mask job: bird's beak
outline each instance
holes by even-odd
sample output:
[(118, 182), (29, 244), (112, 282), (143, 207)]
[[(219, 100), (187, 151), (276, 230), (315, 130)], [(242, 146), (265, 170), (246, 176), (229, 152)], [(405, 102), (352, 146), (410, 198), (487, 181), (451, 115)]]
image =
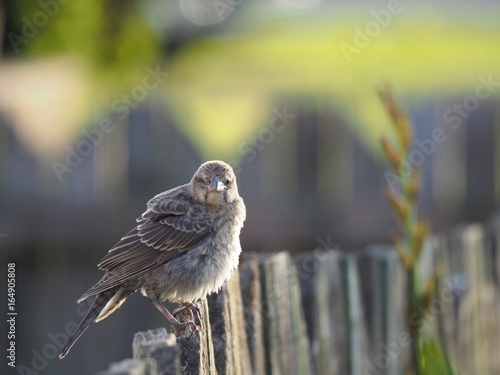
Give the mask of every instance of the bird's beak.
[(214, 190), (219, 192), (223, 192), (225, 187), (224, 184), (220, 181), (218, 176), (215, 176), (213, 179), (213, 188)]

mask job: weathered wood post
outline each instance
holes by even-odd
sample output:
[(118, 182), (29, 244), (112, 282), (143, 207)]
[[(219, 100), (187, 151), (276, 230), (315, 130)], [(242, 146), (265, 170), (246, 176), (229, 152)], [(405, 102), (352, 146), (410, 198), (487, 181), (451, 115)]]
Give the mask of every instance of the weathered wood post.
[(340, 263), (344, 253), (337, 250), (315, 250), (296, 256), (296, 265), (301, 287), (302, 301), (306, 321), (311, 353), (311, 370), (313, 374), (324, 375), (347, 374), (347, 346), (346, 308), (343, 297), (343, 281)]
[(449, 352), (454, 338), (455, 326), (454, 320), (455, 312), (455, 297), (451, 280), (448, 244), (446, 238), (441, 235), (429, 235), (425, 241), (422, 248), (418, 266), (418, 271), (421, 278), (422, 285), (428, 283), (434, 276), (438, 275), (435, 293), (424, 316), (425, 320), (421, 328), (437, 337), (436, 338), (442, 343), (444, 348)]
[(364, 312), (364, 318), (366, 323), (368, 344), (367, 358), (363, 359), (363, 373), (386, 375), (398, 375), (403, 373), (408, 356), (410, 334), (405, 323), (406, 305), (405, 291), (406, 279), (399, 261), (399, 257), (395, 249), (391, 246), (370, 246), (360, 253), (358, 257), (359, 272), (362, 289), (362, 296)]
[(262, 296), (262, 291), (261, 278), (259, 264), (259, 255), (255, 253), (243, 253), (240, 265), (240, 281), (242, 296), (244, 319), (252, 371), (253, 374), (265, 374), (265, 356), (266, 356), (264, 344)]
[[(134, 357), (112, 365), (100, 375), (271, 374), (314, 374), (325, 375), (347, 374), (398, 375), (404, 372), (408, 354), (406, 345), (410, 339), (406, 319), (405, 277), (396, 252), (391, 246), (372, 246), (361, 252), (351, 253), (338, 250), (317, 250), (300, 254), (294, 259), (286, 252), (267, 254), (243, 253), (239, 270), (218, 293), (210, 296), (200, 304), (203, 315), (204, 329), (200, 332), (185, 332), (177, 338), (163, 329), (136, 333), (133, 346)], [(423, 288), (438, 268), (440, 276), (435, 293), (427, 308), (417, 319), (425, 319), (421, 328), (444, 342), (452, 355), (454, 366), (466, 373), (496, 374), (498, 367), (497, 349), (500, 342), (500, 306), (498, 295), (495, 254), (499, 254), (500, 223), (492, 225), (491, 242), (485, 241), (486, 233), (482, 226), (476, 225), (459, 228), (452, 233), (449, 247), (443, 236), (433, 235), (426, 238), (417, 268)], [(193, 318), (188, 310), (177, 317), (182, 321)]]
[(307, 339), (304, 317), (301, 302), (300, 286), (295, 267), (289, 254), (285, 252), (275, 254), (261, 255), (261, 263), (260, 267), (262, 283), (262, 304), (264, 315), (264, 336), (266, 352), (266, 373), (271, 374), (310, 374), (309, 343)]
[(155, 361), (151, 359), (126, 359), (119, 362), (110, 364), (109, 368), (107, 370), (97, 373), (97, 375), (158, 375), (157, 366)]
[(368, 353), (367, 330), (366, 324), (364, 319), (363, 304), (361, 293), (361, 289), (359, 273), (356, 256), (353, 254), (346, 254), (341, 262), (344, 288), (343, 289), (343, 298), (345, 299), (346, 313), (346, 319), (345, 323), (347, 327), (348, 351), (347, 355), (348, 359), (349, 374), (362, 374), (364, 370), (365, 361)]
[(208, 304), (210, 312), (211, 330), (212, 332), (211, 337), (215, 361), (215, 368), (218, 374), (231, 374), (240, 375), (252, 373), (246, 333), (245, 328), (239, 276), (237, 271), (223, 287), (219, 293), (208, 296)]
[(172, 334), (168, 334), (165, 328), (161, 328), (159, 329), (136, 333), (132, 344), (134, 360), (149, 360), (154, 362), (156, 370), (155, 374), (162, 375), (180, 375), (180, 355), (178, 346), (176, 344), (176, 337)]
[[(126, 360), (111, 366), (104, 374), (111, 375), (126, 374), (145, 375), (215, 374), (215, 369), (208, 307), (206, 299), (200, 302), (204, 326), (202, 330), (192, 333), (188, 330), (176, 338), (174, 334), (168, 333), (165, 328), (136, 333), (133, 343), (133, 352), (134, 360)], [(192, 318), (190, 312), (186, 311), (176, 316), (181, 322)]]
[(491, 265), (493, 275), (493, 279), (495, 283), (497, 290), (500, 289), (500, 211), (490, 220), (489, 224), (489, 228), (491, 233), (489, 238), (488, 245), (490, 248), (490, 259), (492, 260)]
[(457, 297), (457, 321), (455, 326), (456, 344), (454, 351), (457, 366), (463, 373), (488, 374), (493, 374), (498, 371), (492, 366), (498, 353), (497, 340), (499, 323), (498, 318), (498, 302), (493, 280), (486, 267), (494, 260), (487, 257), (486, 244), (484, 228), (477, 224), (454, 229), (450, 241), (450, 266), (452, 281), (455, 285)]
[[(214, 349), (212, 345), (212, 333), (209, 309), (207, 299), (203, 299), (199, 304), (202, 315), (203, 326), (202, 330), (192, 333), (187, 330), (181, 335), (176, 338), (180, 353), (180, 364), (183, 375), (209, 375), (215, 373)], [(183, 313), (178, 315), (179, 321), (184, 322), (193, 319), (193, 315), (186, 309)]]

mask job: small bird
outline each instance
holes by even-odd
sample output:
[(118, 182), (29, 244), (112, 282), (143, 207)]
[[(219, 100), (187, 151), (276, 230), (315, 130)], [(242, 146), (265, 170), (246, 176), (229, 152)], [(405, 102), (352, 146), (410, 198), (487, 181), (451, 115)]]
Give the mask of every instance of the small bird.
[[(95, 295), (95, 301), (59, 355), (61, 359), (65, 357), (76, 341), (92, 323), (101, 321), (119, 308), (130, 294), (140, 290), (162, 313), (176, 329), (180, 329), (189, 326), (195, 330), (202, 326), (200, 311), (195, 302), (209, 294), (217, 292), (238, 266), (241, 249), (239, 235), (246, 217), (246, 210), (243, 200), (239, 195), (235, 176), (231, 166), (221, 161), (208, 161), (201, 165), (189, 183), (158, 194), (147, 203), (147, 210), (137, 219), (138, 225), (117, 242), (97, 266), (105, 273), (101, 280), (80, 297), (78, 303)], [(174, 316), (177, 311), (185, 309), (192, 311), (195, 321), (181, 323)], [(173, 315), (160, 303), (168, 300), (182, 305)]]

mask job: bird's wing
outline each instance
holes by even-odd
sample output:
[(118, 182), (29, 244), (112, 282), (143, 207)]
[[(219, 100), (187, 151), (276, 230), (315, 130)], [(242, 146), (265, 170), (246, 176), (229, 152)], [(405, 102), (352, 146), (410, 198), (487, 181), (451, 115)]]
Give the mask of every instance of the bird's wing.
[(159, 265), (167, 262), (184, 252), (196, 246), (208, 236), (213, 230), (207, 208), (196, 202), (167, 195), (148, 205), (148, 209), (138, 220), (138, 226), (129, 232), (117, 243), (111, 249), (98, 265), (99, 269), (106, 271), (106, 275), (82, 296), (79, 301), (103, 291), (133, 279)]

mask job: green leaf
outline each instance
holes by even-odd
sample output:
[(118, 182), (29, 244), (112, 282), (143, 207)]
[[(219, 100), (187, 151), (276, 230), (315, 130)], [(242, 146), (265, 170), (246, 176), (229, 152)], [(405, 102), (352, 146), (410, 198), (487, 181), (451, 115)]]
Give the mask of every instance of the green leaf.
[(454, 373), (449, 360), (440, 343), (436, 339), (423, 337), (421, 343), (420, 357), (419, 360), (422, 372), (423, 375), (453, 375)]

